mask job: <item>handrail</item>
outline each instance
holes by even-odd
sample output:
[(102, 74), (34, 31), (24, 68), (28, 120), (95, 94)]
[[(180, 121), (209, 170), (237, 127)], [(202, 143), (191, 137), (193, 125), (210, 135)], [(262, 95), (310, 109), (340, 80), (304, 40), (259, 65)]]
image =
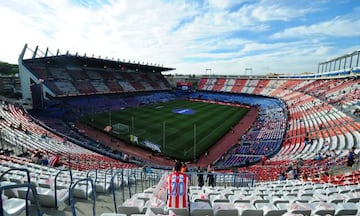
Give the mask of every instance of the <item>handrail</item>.
[(90, 173), (95, 172), (95, 183), (97, 179), (97, 171), (99, 170), (95, 169), (91, 169), (93, 170), (88, 170), (86, 175), (88, 179), (89, 178)]
[(16, 171), (14, 170), (23, 171), (27, 173), (27, 182), (30, 183), (30, 173), (28, 169), (22, 168), (11, 168), (9, 169), (0, 175), (0, 182), (3, 176), (11, 171)]
[(132, 171), (128, 170), (127, 171), (127, 179), (128, 183), (129, 197), (131, 198), (132, 197), (131, 186), (131, 182), (130, 178), (132, 174)]
[[(86, 173), (86, 178), (92, 179), (91, 178), (90, 173), (95, 172), (95, 176), (94, 183), (95, 187), (94, 187), (96, 190), (97, 173), (97, 169), (93, 169), (95, 170), (88, 170), (87, 175)], [(86, 186), (86, 192), (88, 190), (88, 183)], [(86, 198), (85, 196), (86, 200), (88, 197), (87, 193), (86, 193)]]
[[(254, 185), (255, 178), (255, 174), (251, 172), (237, 172), (231, 173), (215, 172), (210, 173), (212, 174), (214, 178), (214, 186), (219, 185), (224, 185), (231, 184), (231, 186), (242, 187), (246, 186), (247, 187), (253, 187)], [(189, 177), (190, 182), (193, 184), (198, 184), (195, 182), (199, 177), (201, 175), (203, 176), (204, 186), (207, 182), (208, 184), (207, 176), (209, 173), (207, 172), (201, 171), (203, 172), (190, 171), (192, 172), (186, 172), (186, 173)]]
[[(100, 170), (95, 169), (93, 170), (89, 170), (87, 173), (87, 178), (91, 178), (93, 177), (89, 175), (93, 172), (95, 172), (95, 179), (94, 181), (95, 185), (96, 185), (98, 177), (98, 171)], [(106, 177), (109, 171), (111, 173), (113, 172), (112, 168), (110, 168), (106, 170), (104, 175), (105, 175), (104, 183), (105, 193), (107, 192), (107, 188), (106, 190), (107, 186), (106, 188), (108, 181), (107, 183), (107, 179)]]
[(107, 184), (107, 175), (109, 171), (111, 176), (113, 174), (113, 170), (114, 169), (110, 168), (106, 170), (105, 173), (105, 191), (107, 187), (106, 188)]
[[(57, 179), (60, 173), (64, 172), (62, 171), (68, 171), (69, 169), (70, 177), (70, 188), (73, 182), (72, 172), (71, 168), (68, 169), (63, 169), (59, 170), (57, 174), (56, 173), (54, 181), (55, 199), (55, 209), (58, 209), (57, 196)], [(69, 194), (70, 196), (70, 191)]]
[(141, 191), (144, 191), (144, 184), (146, 176), (145, 175), (145, 169), (142, 169), (141, 173), (140, 173), (141, 187)]
[(111, 190), (113, 195), (113, 199), (115, 211), (115, 213), (117, 213), (117, 209), (116, 196), (114, 182), (114, 178), (120, 174), (121, 174), (121, 183), (123, 203), (125, 200), (124, 195), (125, 197), (124, 190), (123, 180), (124, 172), (123, 174), (124, 170), (122, 168), (121, 170), (117, 170), (116, 173), (115, 171), (111, 179)]
[(3, 216), (4, 216), (3, 208), (2, 193), (5, 190), (19, 188), (27, 187), (28, 188), (25, 201), (26, 207), (26, 216), (30, 215), (29, 212), (28, 199), (29, 201), (29, 190), (30, 188), (33, 194), (33, 198), (34, 198), (38, 214), (38, 216), (42, 216), (43, 215), (41, 211), (38, 198), (38, 194), (36, 188), (30, 183), (23, 183), (25, 184), (20, 184), (8, 185), (0, 186), (0, 215)]
[(131, 176), (133, 176), (135, 181), (134, 183), (135, 185), (134, 184), (135, 190), (135, 195), (137, 192), (137, 175), (136, 177), (137, 170), (133, 170), (132, 168), (131, 173), (128, 177), (128, 182), (129, 186), (130, 198), (131, 196), (131, 191), (130, 187), (131, 189), (131, 183), (130, 185), (131, 179), (130, 180)]
[[(73, 215), (74, 216), (76, 216), (76, 211), (74, 199), (73, 195), (73, 191), (75, 187), (79, 182), (86, 181), (90, 181), (92, 189), (93, 201), (93, 216), (97, 215), (96, 214), (96, 194), (93, 181), (91, 178), (82, 178), (84, 179), (80, 179), (73, 184), (70, 189), (70, 196), (69, 198), (72, 211)], [(86, 190), (86, 198), (87, 196), (87, 188)]]
[(0, 186), (0, 215), (2, 216), (4, 215), (3, 208), (2, 194), (3, 190), (18, 188), (26, 187), (28, 188), (27, 191), (25, 200), (26, 208), (26, 215), (28, 216), (29, 214), (29, 206), (28, 202), (29, 198), (29, 194), (30, 188), (33, 194), (33, 197), (35, 201), (37, 209), (38, 215), (41, 216), (42, 214), (39, 203), (37, 190), (36, 189), (31, 183), (30, 178), (30, 173), (28, 169), (22, 168), (12, 168), (10, 169), (9, 169), (0, 175), (0, 182), (2, 178), (2, 177), (8, 173), (15, 170), (22, 171), (26, 172), (27, 176), (27, 183), (20, 184), (8, 185)]

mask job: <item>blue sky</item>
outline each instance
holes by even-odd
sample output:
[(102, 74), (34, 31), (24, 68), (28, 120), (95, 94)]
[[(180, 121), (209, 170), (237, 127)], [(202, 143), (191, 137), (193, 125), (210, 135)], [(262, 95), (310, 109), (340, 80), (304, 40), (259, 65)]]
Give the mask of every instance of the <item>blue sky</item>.
[(17, 63), (17, 58), (26, 42), (33, 50), (37, 44), (42, 51), (48, 47), (54, 54), (58, 48), (62, 54), (67, 52), (92, 55), (117, 59), (156, 64), (177, 68), (173, 73), (186, 74), (205, 74), (203, 73), (240, 75), (245, 73), (245, 68), (252, 68), (252, 74), (317, 72), (317, 63), (360, 49), (360, 0), (303, 0), (299, 1), (285, 0), (186, 0), (90, 0), (26, 0), (4, 0), (0, 5), (0, 23), (3, 29), (0, 34), (0, 61)]

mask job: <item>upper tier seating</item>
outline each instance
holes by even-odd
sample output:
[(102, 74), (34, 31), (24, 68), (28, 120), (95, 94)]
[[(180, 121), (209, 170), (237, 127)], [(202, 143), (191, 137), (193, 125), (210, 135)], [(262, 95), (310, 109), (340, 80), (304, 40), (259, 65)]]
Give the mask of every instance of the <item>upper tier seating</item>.
[(79, 66), (69, 66), (65, 67), (57, 66), (45, 67), (36, 63), (29, 63), (28, 68), (33, 74), (37, 78), (42, 80), (45, 86), (45, 90), (49, 89), (57, 96), (69, 96), (95, 94), (112, 93), (127, 92), (144, 91), (161, 90), (168, 90), (172, 88), (169, 83), (160, 72), (139, 72), (109, 68), (84, 67), (83, 65)]
[[(275, 156), (271, 158), (271, 164), (279, 164), (283, 166), (289, 165), (290, 161), (301, 159), (308, 161), (312, 161), (318, 153), (324, 155), (330, 155), (333, 151), (338, 159), (343, 159), (347, 154), (349, 149), (353, 147), (360, 148), (360, 123), (355, 120), (341, 109), (345, 106), (359, 103), (359, 97), (358, 92), (360, 80), (355, 78), (331, 79), (320, 80), (278, 79), (270, 79), (266, 80), (226, 78), (211, 78), (207, 77), (201, 79), (198, 86), (198, 90), (254, 94), (279, 98), (286, 103), (288, 110), (288, 117), (287, 132), (284, 137), (281, 150)], [(241, 147), (240, 152), (245, 152), (249, 153), (251, 159), (256, 152), (251, 152), (249, 148), (245, 147)], [(251, 145), (255, 148), (258, 138), (258, 132), (252, 134), (254, 138)], [(250, 158), (248, 156), (240, 160), (233, 157), (229, 158), (234, 164)], [(273, 173), (279, 173), (279, 169), (275, 169)]]

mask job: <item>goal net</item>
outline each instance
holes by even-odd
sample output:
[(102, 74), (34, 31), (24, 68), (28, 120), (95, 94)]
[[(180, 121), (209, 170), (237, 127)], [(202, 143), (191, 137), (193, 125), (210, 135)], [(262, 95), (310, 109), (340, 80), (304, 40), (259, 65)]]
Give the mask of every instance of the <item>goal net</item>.
[(129, 132), (129, 126), (125, 124), (119, 123), (115, 123), (117, 124), (113, 124), (112, 127), (112, 132), (116, 134), (128, 134)]

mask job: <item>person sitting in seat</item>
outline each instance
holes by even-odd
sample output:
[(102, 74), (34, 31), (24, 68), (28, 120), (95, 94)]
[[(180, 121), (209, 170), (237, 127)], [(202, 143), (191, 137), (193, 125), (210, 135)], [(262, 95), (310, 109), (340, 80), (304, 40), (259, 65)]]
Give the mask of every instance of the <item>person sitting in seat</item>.
[(319, 153), (315, 156), (314, 160), (317, 161), (321, 161), (323, 159), (321, 155), (321, 153)]
[(60, 153), (57, 153), (57, 154), (50, 157), (48, 162), (48, 166), (51, 167), (59, 167), (63, 165), (60, 158)]
[(40, 164), (44, 166), (48, 166), (49, 160), (48, 161), (48, 156), (47, 155), (43, 155), (41, 159), (40, 160)]
[(347, 158), (347, 166), (351, 167), (354, 163), (355, 161), (355, 157), (356, 159), (358, 155), (355, 154), (355, 150), (356, 148), (354, 145), (354, 148), (353, 146), (351, 150), (350, 148)]
[(39, 151), (36, 152), (36, 153), (31, 156), (31, 160), (33, 163), (40, 164), (40, 161), (42, 157), (43, 157), (41, 152)]

